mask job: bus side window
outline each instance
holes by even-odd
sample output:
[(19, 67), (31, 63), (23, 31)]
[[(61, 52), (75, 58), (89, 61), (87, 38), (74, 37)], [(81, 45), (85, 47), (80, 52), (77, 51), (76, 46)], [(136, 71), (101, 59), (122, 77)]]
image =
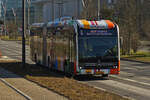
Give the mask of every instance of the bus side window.
[(34, 36), (34, 33), (32, 29), (30, 32), (30, 36)]
[(40, 28), (39, 31), (39, 35), (41, 39), (43, 36), (43, 28)]
[(52, 33), (51, 32), (49, 28), (47, 28), (47, 33), (46, 34), (47, 38), (50, 38)]
[(37, 30), (37, 28), (33, 28), (35, 27), (31, 28), (30, 35), (31, 36), (36, 36)]
[(123, 37), (120, 37), (120, 46), (122, 49), (123, 43)]

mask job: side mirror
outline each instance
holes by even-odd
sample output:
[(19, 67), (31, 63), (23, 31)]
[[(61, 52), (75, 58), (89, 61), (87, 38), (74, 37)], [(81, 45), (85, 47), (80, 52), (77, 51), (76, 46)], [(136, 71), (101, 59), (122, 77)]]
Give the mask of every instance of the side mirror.
[(123, 37), (120, 37), (120, 46), (122, 49), (123, 41)]

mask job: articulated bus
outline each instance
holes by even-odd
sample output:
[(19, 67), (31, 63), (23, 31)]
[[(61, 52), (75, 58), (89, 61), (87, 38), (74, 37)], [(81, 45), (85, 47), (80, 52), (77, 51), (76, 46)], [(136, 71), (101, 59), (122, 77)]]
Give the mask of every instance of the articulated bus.
[(109, 20), (92, 21), (82, 20), (67, 20), (65, 21), (54, 22), (44, 23), (34, 23), (31, 27), (30, 45), (31, 49), (30, 48), (31, 58), (32, 60), (37, 63), (45, 66), (51, 69), (61, 71), (67, 74), (76, 75), (103, 75), (101, 76), (106, 77), (110, 74), (119, 74), (120, 70), (120, 52), (119, 33), (119, 29), (117, 25)]

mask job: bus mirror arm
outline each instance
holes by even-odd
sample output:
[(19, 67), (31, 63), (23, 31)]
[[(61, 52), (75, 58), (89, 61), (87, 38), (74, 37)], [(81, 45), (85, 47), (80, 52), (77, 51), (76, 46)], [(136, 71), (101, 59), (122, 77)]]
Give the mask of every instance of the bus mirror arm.
[(124, 46), (123, 45), (123, 37), (120, 37), (120, 47)]

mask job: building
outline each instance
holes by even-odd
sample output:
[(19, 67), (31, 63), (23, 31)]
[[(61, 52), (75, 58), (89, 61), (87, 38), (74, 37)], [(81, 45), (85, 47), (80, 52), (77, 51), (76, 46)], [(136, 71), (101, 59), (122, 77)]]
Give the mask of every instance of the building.
[[(36, 12), (35, 10), (35, 22), (44, 22), (51, 21), (57, 18), (59, 18), (63, 16), (70, 16), (76, 18), (81, 18), (82, 13), (84, 9), (84, 6), (83, 1), (85, 2), (85, 6), (87, 2), (89, 6), (92, 2), (94, 5), (92, 6), (97, 7), (94, 9), (98, 10), (98, 0), (35, 0), (33, 4), (34, 4)], [(100, 0), (100, 7), (101, 9), (106, 7), (111, 9), (113, 7), (117, 0)]]
[(2, 20), (2, 1), (0, 0), (0, 20)]
[[(36, 22), (46, 22), (51, 21), (57, 18), (59, 18), (65, 16), (70, 16), (76, 18), (81, 18), (82, 13), (84, 9), (82, 1), (87, 1), (87, 0), (28, 0), (32, 2), (31, 3), (30, 9), (28, 14), (28, 3), (27, 6), (27, 17), (29, 13), (30, 19), (28, 22), (30, 22), (30, 24)], [(22, 0), (0, 0), (0, 4), (2, 2), (6, 9), (6, 21), (15, 21), (15, 18), (19, 24), (20, 22), (21, 24), (22, 16)], [(101, 8), (105, 7), (112, 8), (114, 3), (117, 1), (115, 0), (100, 0), (100, 6)], [(0, 18), (3, 19), (4, 19), (4, 11), (3, 7), (0, 6)], [(88, 2), (90, 2), (89, 4), (94, 2), (94, 6), (97, 7), (98, 3), (98, 0), (88, 0)], [(28, 16), (27, 19), (28, 21)], [(16, 13), (16, 17), (15, 15)]]
[[(3, 8), (2, 6), (1, 16), (2, 14), (2, 18), (3, 20), (5, 15), (6, 18), (6, 22), (13, 21), (15, 21), (15, 19), (17, 23), (21, 23), (22, 19), (22, 0), (1, 0)], [(31, 5), (33, 4), (31, 4), (30, 8), (29, 12), (30, 16), (30, 23), (33, 23), (34, 21), (34, 7)], [(28, 2), (26, 5), (27, 10), (26, 8), (26, 12), (28, 17)], [(6, 8), (6, 16), (4, 12), (5, 11)], [(33, 0), (31, 0), (31, 2), (32, 3), (32, 1), (35, 1)]]
[(76, 18), (80, 18), (80, 14), (82, 10), (82, 0), (36, 0), (35, 2), (34, 0), (35, 12), (35, 22), (44, 22), (51, 21), (57, 18), (59, 18), (65, 16), (70, 16)]

